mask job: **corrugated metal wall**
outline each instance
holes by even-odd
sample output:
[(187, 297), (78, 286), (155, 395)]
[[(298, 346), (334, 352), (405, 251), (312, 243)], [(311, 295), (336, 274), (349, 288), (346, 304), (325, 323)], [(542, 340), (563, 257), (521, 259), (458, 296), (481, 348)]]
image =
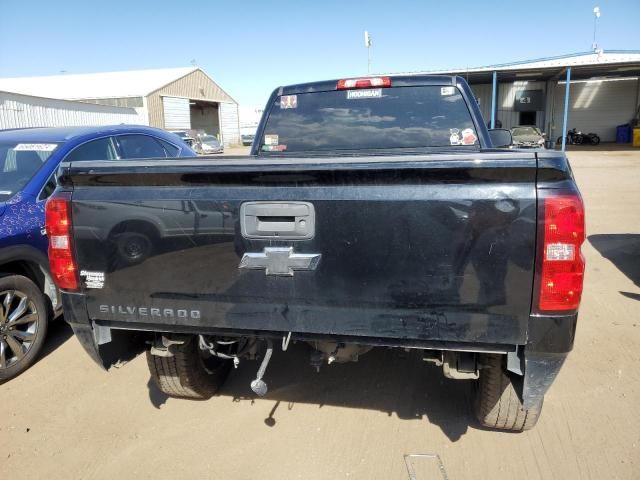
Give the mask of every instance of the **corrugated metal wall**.
[[(638, 78), (619, 80), (597, 80), (572, 82), (570, 95), (568, 129), (575, 128), (584, 132), (593, 132), (598, 134), (603, 142), (615, 142), (616, 126), (628, 123), (633, 118), (636, 108), (636, 100), (640, 86)], [(520, 114), (513, 107), (517, 90), (543, 90), (545, 110), (537, 112), (537, 126), (548, 134), (548, 139), (554, 140), (561, 136), (564, 105), (565, 84), (553, 82), (522, 82), (498, 84), (498, 101), (496, 118), (500, 120), (503, 128), (510, 128), (519, 124)], [(490, 121), (491, 97), (491, 84), (479, 84), (470, 86), (480, 101), (480, 107), (486, 123)]]
[(82, 102), (91, 103), (114, 106), (125, 107), (143, 107), (144, 105), (143, 97), (115, 97), (111, 98), (97, 98), (81, 99)]
[[(515, 111), (514, 104), (517, 92), (521, 90), (542, 90), (544, 97), (546, 86), (545, 82), (518, 81), (512, 83), (500, 84), (498, 90), (497, 112), (496, 116), (502, 123), (502, 128), (508, 129), (520, 125), (520, 111)], [(540, 129), (544, 130), (544, 110), (538, 110), (536, 117), (536, 124)]]
[(152, 93), (147, 96), (147, 106), (149, 113), (149, 125), (165, 129), (164, 121), (162, 97), (180, 97), (195, 100), (202, 100), (214, 102), (236, 102), (205, 74), (201, 70), (197, 70), (189, 74)]
[(163, 106), (164, 128), (171, 130), (187, 130), (191, 129), (191, 120), (189, 100), (188, 98), (171, 97), (163, 97)]
[(235, 145), (240, 143), (239, 117), (238, 112), (238, 105), (235, 103), (220, 103), (220, 117), (222, 138), (225, 145)]
[(0, 129), (38, 127), (79, 126), (88, 126), (122, 124), (135, 124), (144, 123), (134, 108), (116, 107), (79, 102), (36, 97), (6, 92), (0, 92)]
[[(628, 123), (634, 116), (636, 108), (636, 99), (639, 79), (627, 79), (629, 80), (576, 82), (571, 83), (569, 107), (568, 129), (575, 128), (585, 133), (592, 132), (598, 134), (603, 142), (613, 142), (616, 138), (616, 126)], [(560, 84), (555, 87), (554, 104), (554, 128), (550, 138), (554, 139), (561, 136), (565, 89), (565, 84)]]
[[(497, 99), (496, 120), (502, 122), (502, 128), (509, 129), (520, 124), (520, 111), (514, 110), (514, 104), (517, 92), (521, 90), (541, 90), (545, 97), (547, 87), (545, 82), (518, 81), (510, 83), (498, 83)], [(481, 111), (485, 120), (485, 124), (489, 124), (491, 117), (491, 100), (492, 84), (479, 84), (470, 86), (479, 99)], [(539, 110), (536, 116), (536, 124), (541, 130), (545, 131), (545, 110)], [(546, 106), (549, 102), (545, 101)]]

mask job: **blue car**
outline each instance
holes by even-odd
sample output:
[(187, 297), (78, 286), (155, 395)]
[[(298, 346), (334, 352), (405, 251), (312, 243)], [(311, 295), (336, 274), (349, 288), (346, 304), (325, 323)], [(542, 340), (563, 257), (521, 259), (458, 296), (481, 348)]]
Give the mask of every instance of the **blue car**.
[(61, 161), (103, 160), (137, 158), (196, 157), (195, 152), (176, 135), (151, 127), (119, 125), (121, 126), (18, 129), (0, 131), (0, 383), (12, 378), (30, 366), (36, 359), (43, 345), (49, 321), (61, 313), (60, 296), (50, 276), (47, 255), (48, 242), (44, 228), (44, 208), (46, 200), (56, 187), (55, 172)]

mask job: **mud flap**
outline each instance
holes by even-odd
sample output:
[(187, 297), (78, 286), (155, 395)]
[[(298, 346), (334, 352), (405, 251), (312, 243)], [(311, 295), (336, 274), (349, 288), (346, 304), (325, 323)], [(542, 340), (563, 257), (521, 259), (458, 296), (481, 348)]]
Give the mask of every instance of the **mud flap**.
[(70, 324), (76, 337), (89, 356), (105, 371), (108, 369), (108, 365), (104, 360), (101, 355), (99, 347), (95, 339), (94, 332), (90, 325), (86, 324), (70, 323)]

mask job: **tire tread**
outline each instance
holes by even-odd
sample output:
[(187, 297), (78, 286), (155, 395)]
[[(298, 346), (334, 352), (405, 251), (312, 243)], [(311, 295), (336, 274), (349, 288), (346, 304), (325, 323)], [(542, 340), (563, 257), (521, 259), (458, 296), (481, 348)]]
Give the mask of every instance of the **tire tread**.
[(524, 409), (519, 397), (509, 377), (503, 369), (503, 355), (485, 355), (486, 366), (481, 371), (475, 405), (475, 414), (481, 425), (491, 428), (519, 432), (531, 429), (536, 424), (541, 412), (543, 401), (529, 409)]
[(219, 367), (213, 372), (207, 371), (199, 357), (198, 347), (195, 337), (189, 337), (183, 344), (173, 345), (169, 348), (173, 356), (165, 357), (154, 355), (147, 351), (147, 361), (150, 373), (157, 386), (162, 392), (171, 397), (203, 400), (208, 399), (214, 395), (225, 380), (230, 368), (230, 361), (222, 361)]

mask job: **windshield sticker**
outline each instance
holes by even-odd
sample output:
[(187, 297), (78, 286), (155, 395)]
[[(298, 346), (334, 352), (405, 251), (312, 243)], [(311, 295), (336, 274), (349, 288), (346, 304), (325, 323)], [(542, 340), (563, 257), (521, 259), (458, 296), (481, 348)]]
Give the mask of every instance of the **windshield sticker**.
[(441, 87), (441, 96), (449, 96), (454, 94), (455, 92), (455, 87), (451, 86), (446, 86), (448, 87)]
[(461, 142), (460, 133), (459, 129), (453, 128), (451, 129), (450, 130), (450, 144), (453, 145), (460, 145)]
[(357, 99), (378, 98), (382, 98), (382, 89), (367, 89), (365, 90), (347, 90), (347, 99)]
[(50, 152), (54, 150), (57, 146), (57, 144), (34, 143), (34, 144), (21, 143), (16, 145), (13, 149), (15, 151), (35, 151)]
[(281, 96), (280, 99), (280, 108), (283, 109), (292, 109), (297, 108), (297, 95), (289, 95), (285, 96)]
[(461, 144), (464, 145), (474, 145), (478, 139), (472, 129), (468, 128), (463, 130), (462, 131), (461, 133), (462, 137)]
[(278, 145), (279, 138), (277, 134), (268, 134), (264, 136), (264, 145), (270, 146), (274, 145)]

